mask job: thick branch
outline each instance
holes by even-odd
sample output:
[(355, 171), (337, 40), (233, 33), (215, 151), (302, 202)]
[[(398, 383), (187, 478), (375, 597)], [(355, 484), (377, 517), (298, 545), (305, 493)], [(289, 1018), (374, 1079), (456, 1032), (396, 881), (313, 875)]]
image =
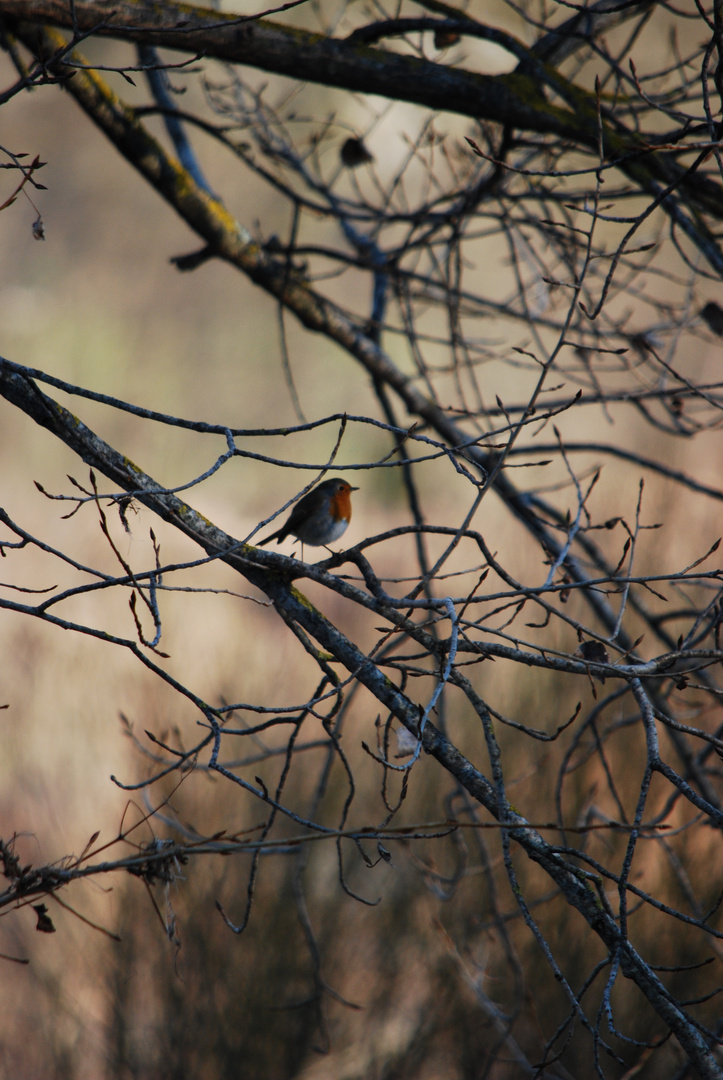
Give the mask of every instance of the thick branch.
[[(206, 243), (216, 256), (233, 264), (290, 310), (307, 329), (323, 334), (360, 362), (374, 380), (395, 390), (410, 415), (423, 418), (450, 447), (464, 447), (463, 456), (485, 477), (493, 470), (497, 459), (476, 445), (474, 438), (431, 399), (420, 392), (414, 380), (406, 376), (372, 337), (302, 278), (289, 273), (286, 265), (269, 256), (231, 216), (222, 203), (197, 186), (190, 175), (152, 137), (133, 113), (94, 71), (68, 68), (55, 62), (56, 70), (73, 75), (66, 84), (69, 92), (116, 147)], [(545, 521), (560, 519), (554, 508), (538, 499), (534, 505), (519, 493), (503, 472), (495, 478), (494, 489), (545, 550), (557, 558), (562, 548), (558, 538)], [(25, 26), (21, 37), (28, 46), (33, 44), (47, 60), (66, 44), (59, 32)], [(609, 632), (615, 627), (616, 619), (609, 604), (594, 590), (585, 590), (585, 598)], [(585, 582), (588, 576), (569, 555), (564, 566), (574, 581)], [(618, 636), (620, 646), (627, 649), (631, 643), (622, 631)], [(592, 540), (583, 539), (589, 556), (593, 554)]]
[[(43, 393), (35, 383), (19, 374), (14, 367), (0, 358), (0, 394), (57, 437), (88, 465), (102, 474), (197, 544), (210, 555), (218, 557), (267, 595), (288, 621), (299, 624), (342, 663), (384, 706), (414, 733), (419, 719), (418, 705), (393, 686), (386, 675), (336, 629), (293, 585), (293, 577), (284, 568), (293, 566), (294, 561), (240, 542), (213, 525), (175, 495), (167, 491), (126, 457), (107, 444), (65, 408)], [(423, 731), (423, 748), (435, 757), (493, 814), (497, 814), (497, 801), (492, 787), (461, 753), (428, 720)]]
[[(539, 81), (525, 74), (488, 76), (361, 44), (328, 37), (265, 20), (252, 20), (185, 4), (127, 0), (112, 4), (101, 0), (80, 0), (71, 7), (65, 0), (0, 0), (0, 14), (131, 41), (179, 50), (255, 67), (299, 80), (411, 102), (436, 111), (448, 111), (476, 118), (483, 118), (525, 129), (588, 141), (597, 137), (584, 127), (591, 120), (566, 109), (552, 106), (541, 97)], [(594, 117), (594, 102), (589, 98), (588, 105)]]
[[(419, 706), (392, 685), (378, 667), (294, 588), (290, 576), (283, 570), (292, 560), (242, 544), (203, 518), (98, 437), (77, 418), (4, 361), (0, 360), (0, 394), (61, 440), (90, 466), (98, 470), (211, 554), (217, 556), (269, 596), (286, 621), (298, 624), (335, 658), (414, 734), (419, 716)], [(556, 882), (568, 902), (580, 912), (614, 956), (619, 956), (622, 970), (637, 986), (672, 1030), (705, 1080), (719, 1080), (722, 1074), (710, 1049), (685, 1012), (679, 1008), (651, 968), (644, 962), (599, 901), (589, 881), (564, 860), (520, 814), (499, 805), (493, 786), (429, 720), (422, 734), (423, 747), (478, 801), (496, 818), (503, 821), (522, 848)]]
[[(615, 161), (634, 183), (653, 196), (679, 179), (690, 196), (709, 212), (723, 218), (723, 196), (717, 186), (702, 178), (687, 176), (671, 155), (650, 152), (650, 142), (641, 134), (626, 130), (604, 107), (600, 128), (596, 97), (563, 77), (544, 57), (557, 57), (555, 34), (543, 37), (540, 52), (511, 39), (516, 57), (524, 56), (515, 72), (490, 76), (438, 63), (263, 20), (225, 14), (195, 6), (169, 2), (160, 5), (149, 0), (122, 0), (118, 4), (100, 0), (78, 0), (72, 5), (63, 0), (0, 0), (0, 16), (30, 20), (40, 29), (43, 23), (160, 47), (165, 47), (255, 67), (291, 78), (418, 104), (434, 111), (443, 111), (500, 123), (511, 128), (569, 139), (596, 153), (601, 142), (607, 161)], [(697, 223), (705, 255), (723, 274), (723, 257), (717, 258), (718, 247), (701, 224)], [(543, 91), (548, 89), (565, 103), (563, 107), (552, 103)], [(591, 21), (582, 29), (583, 33), (598, 24)], [(639, 5), (632, 3), (630, 10), (637, 13)]]

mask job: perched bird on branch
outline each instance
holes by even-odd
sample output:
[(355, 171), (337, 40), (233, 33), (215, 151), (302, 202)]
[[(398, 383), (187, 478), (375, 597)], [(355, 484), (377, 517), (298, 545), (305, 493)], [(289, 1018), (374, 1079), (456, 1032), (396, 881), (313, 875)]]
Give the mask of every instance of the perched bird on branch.
[(335, 478), (323, 481), (301, 499), (293, 508), (287, 520), (280, 529), (259, 542), (259, 547), (275, 539), (280, 543), (289, 535), (297, 537), (302, 543), (312, 546), (324, 546), (340, 538), (346, 529), (351, 519), (351, 492), (358, 490), (343, 479)]

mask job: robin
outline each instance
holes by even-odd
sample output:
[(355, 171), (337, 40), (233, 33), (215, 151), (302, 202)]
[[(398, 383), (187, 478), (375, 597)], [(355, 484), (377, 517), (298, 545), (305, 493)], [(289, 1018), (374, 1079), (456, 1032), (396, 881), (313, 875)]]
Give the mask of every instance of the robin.
[(350, 522), (352, 513), (350, 493), (359, 489), (352, 486), (344, 479), (334, 478), (323, 481), (301, 499), (293, 508), (287, 520), (280, 529), (259, 542), (259, 547), (275, 539), (280, 543), (290, 534), (297, 537), (302, 543), (312, 546), (324, 546), (340, 538)]

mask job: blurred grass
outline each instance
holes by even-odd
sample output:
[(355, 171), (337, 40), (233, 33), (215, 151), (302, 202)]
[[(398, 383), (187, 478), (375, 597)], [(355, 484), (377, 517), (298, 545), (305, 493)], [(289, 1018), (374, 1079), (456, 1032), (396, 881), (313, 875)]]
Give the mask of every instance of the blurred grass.
[[(67, 902), (123, 937), (116, 945), (54, 905), (55, 936), (36, 935), (30, 910), (5, 915), (0, 952), (32, 957), (30, 969), (7, 966), (0, 984), (0, 1071), (31, 1077), (291, 1077), (476, 1077), (496, 1042), (491, 1010), (480, 1005), (480, 990), (505, 1014), (523, 999), (528, 1011), (514, 1034), (532, 1060), (567, 1008), (527, 930), (523, 928), (503, 878), (497, 839), (464, 837), (470, 869), (444, 902), (432, 870), (451, 875), (460, 856), (456, 840), (428, 841), (415, 856), (401, 843), (371, 871), (349, 851), (349, 885), (380, 906), (365, 907), (340, 891), (332, 847), (313, 847), (303, 877), (329, 983), (363, 1010), (326, 1000), (332, 1055), (320, 1057), (316, 1005), (311, 966), (290, 895), (295, 861), (287, 856), (264, 862), (249, 931), (234, 939), (214, 911), (219, 898), (233, 919), (243, 910), (248, 862), (238, 859), (191, 865), (168, 892), (180, 924), (181, 952), (167, 943), (140, 881), (76, 886)], [(285, 425), (295, 421), (282, 373), (276, 307), (238, 274), (213, 262), (192, 275), (177, 274), (167, 259), (198, 244), (60, 93), (47, 87), (3, 107), (4, 144), (50, 162), (39, 177), (50, 189), (34, 196), (46, 219), (46, 243), (31, 240), (32, 211), (22, 198), (0, 216), (5, 256), (0, 262), (0, 307), (6, 314), (3, 352), (9, 359), (161, 411), (237, 426)], [(8, 671), (0, 716), (0, 835), (18, 834), (23, 860), (37, 865), (82, 850), (92, 832), (114, 837), (130, 799), (107, 779), (138, 780), (148, 768), (123, 732), (118, 713), (126, 713), (140, 739), (178, 727), (187, 746), (199, 734), (193, 710), (120, 650), (1, 613), (0, 642)], [(271, 662), (275, 704), (304, 699), (313, 690), (301, 650), (269, 609), (230, 597), (182, 595), (164, 600), (169, 666), (209, 700), (268, 702)], [(83, 468), (50, 437), (0, 402), (3, 504), (11, 516), (40, 535), (52, 520), (58, 547), (70, 547), (85, 563), (115, 569), (90, 508), (64, 522), (66, 504), (49, 504), (31, 482), (66, 493), (68, 472), (85, 482)], [(222, 441), (173, 432), (77, 399), (68, 405), (97, 432), (169, 486), (195, 477), (225, 448)], [(231, 532), (242, 537), (312, 477), (235, 460), (187, 500)], [(527, 681), (506, 661), (487, 661), (472, 676), (482, 693), (512, 719), (548, 730), (592, 698), (588, 683), (536, 672)], [(286, 322), (302, 406), (311, 419), (336, 411), (364, 412), (372, 396), (347, 358)], [(699, 555), (718, 533), (720, 516), (664, 483), (647, 483), (645, 520), (673, 523), (641, 540), (640, 568), (654, 564), (659, 543), (682, 563)], [(554, 744), (538, 744), (500, 728), (513, 802), (533, 820), (553, 820), (555, 773), (572, 732)], [(180, 818), (210, 830), (231, 819), (240, 830), (260, 817), (245, 795), (192, 775), (172, 798)], [(349, 540), (409, 522), (397, 472), (362, 473)], [(354, 820), (382, 820), (378, 768), (358, 747), (374, 738), (375, 704), (361, 691), (347, 718), (346, 739), (360, 782)], [(554, 945), (560, 944), (567, 976), (577, 988), (592, 967), (590, 937), (558, 899), (534, 910)], [(546, 575), (539, 553), (488, 497), (475, 523), (520, 578)], [(267, 194), (210, 144), (203, 144), (213, 182), (246, 221), (275, 219)], [(564, 819), (577, 822), (592, 806), (616, 817), (597, 758), (571, 771), (564, 784)], [(608, 466), (592, 503), (601, 520), (621, 513), (632, 525), (640, 469)], [(424, 470), (423, 492), (439, 523), (457, 523), (470, 493), (441, 462)], [(409, 821), (438, 820), (450, 786), (430, 761), (421, 760), (402, 816)], [(150, 561), (149, 524), (161, 536), (164, 560), (198, 555), (141, 510), (128, 537), (112, 523), (124, 557), (143, 565)], [(685, 935), (648, 911), (631, 922), (636, 937), (659, 949), (661, 963), (698, 959)], [(644, 757), (638, 729), (615, 734), (609, 757), (629, 812)], [(69, 603), (66, 614), (133, 636), (125, 597)], [(299, 440), (264, 440), (263, 451), (301, 461), (325, 461), (337, 432), (327, 429)], [(22, 583), (42, 588), (72, 578), (51, 558), (26, 551), (13, 559)], [(485, 765), (480, 724), (450, 693), (447, 718), (464, 751)], [(372, 462), (390, 449), (380, 434), (350, 427), (339, 460)], [(502, 358), (489, 366), (489, 395), (520, 400), (532, 374), (503, 366)], [(650, 844), (641, 887), (661, 889), (685, 905), (658, 845)], [(292, 798), (307, 803), (319, 769), (317, 752), (303, 756), (293, 770)], [(617, 989), (638, 1038), (661, 1034), (628, 986)], [(672, 842), (701, 874), (712, 853), (706, 832)], [(702, 458), (681, 445), (681, 463), (717, 483), (718, 463), (710, 438)], [(382, 574), (405, 576), (410, 546), (380, 549), (374, 563)], [(589, 413), (559, 420), (569, 439), (607, 430), (606, 419)], [(365, 643), (376, 639), (373, 625), (337, 601), (324, 603)], [(589, 839), (589, 852), (617, 864), (626, 839), (600, 832)], [(549, 886), (528, 861), (514, 860), (524, 886), (544, 897)], [(490, 882), (495, 881), (510, 938), (508, 948), (494, 924)], [(337, 815), (347, 788), (337, 770), (325, 800)], [(589, 1045), (576, 1036), (570, 1056), (582, 1076), (589, 1064)], [(209, 586), (237, 588), (225, 569), (214, 567), (204, 574)], [(573, 637), (551, 627), (546, 645), (574, 651)], [(636, 445), (639, 430), (632, 424), (616, 429), (621, 442)], [(645, 453), (667, 456), (669, 447), (646, 436)], [(490, 1075), (516, 1077), (516, 1066), (498, 1064)], [(272, 785), (280, 764), (256, 767)], [(524, 989), (515, 982), (514, 954), (524, 969)], [(421, 701), (433, 685), (426, 679), (417, 687)], [(111, 63), (118, 50), (104, 45), (102, 55)], [(402, 359), (401, 340), (389, 349)]]

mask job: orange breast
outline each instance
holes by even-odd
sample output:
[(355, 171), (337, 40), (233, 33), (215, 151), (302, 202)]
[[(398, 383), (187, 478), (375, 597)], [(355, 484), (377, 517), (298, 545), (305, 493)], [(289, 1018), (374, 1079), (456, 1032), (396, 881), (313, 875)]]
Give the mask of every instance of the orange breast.
[(330, 504), (331, 515), (335, 521), (344, 520), (348, 522), (351, 518), (351, 501), (350, 492), (346, 487), (331, 497)]

